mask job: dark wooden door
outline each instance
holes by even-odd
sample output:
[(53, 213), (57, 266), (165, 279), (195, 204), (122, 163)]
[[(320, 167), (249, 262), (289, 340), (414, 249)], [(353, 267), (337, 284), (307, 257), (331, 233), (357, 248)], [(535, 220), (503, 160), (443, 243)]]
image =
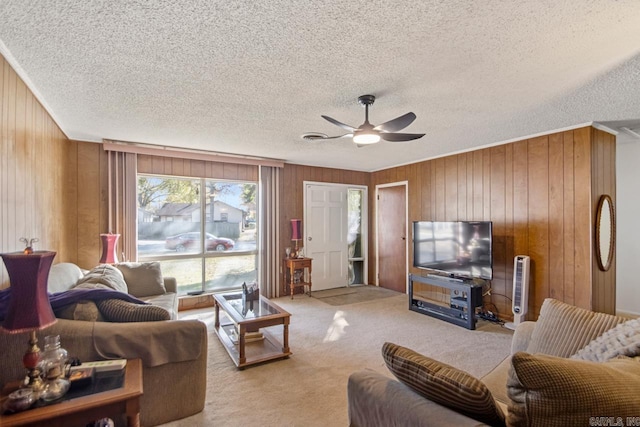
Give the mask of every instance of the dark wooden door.
[(378, 188), (377, 215), (378, 249), (378, 258), (379, 286), (400, 292), (406, 293), (407, 273), (407, 252), (406, 199), (406, 185)]

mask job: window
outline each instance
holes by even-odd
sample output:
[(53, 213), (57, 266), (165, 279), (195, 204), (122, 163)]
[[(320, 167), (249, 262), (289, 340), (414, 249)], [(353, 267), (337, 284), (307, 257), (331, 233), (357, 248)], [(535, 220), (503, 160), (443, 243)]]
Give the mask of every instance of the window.
[(239, 288), (244, 282), (257, 280), (257, 227), (246, 227), (246, 218), (257, 218), (257, 184), (253, 182), (237, 182), (144, 175), (138, 176), (137, 200), (138, 204), (138, 258), (142, 261), (156, 260), (161, 262), (163, 275), (175, 277), (178, 283), (178, 293), (184, 295), (190, 292), (211, 291)]
[(355, 189), (349, 188), (347, 193), (348, 195), (348, 232), (347, 236), (348, 250), (348, 281), (349, 285), (365, 283), (365, 258), (363, 244), (362, 222), (363, 218), (363, 200), (365, 196), (363, 189)]

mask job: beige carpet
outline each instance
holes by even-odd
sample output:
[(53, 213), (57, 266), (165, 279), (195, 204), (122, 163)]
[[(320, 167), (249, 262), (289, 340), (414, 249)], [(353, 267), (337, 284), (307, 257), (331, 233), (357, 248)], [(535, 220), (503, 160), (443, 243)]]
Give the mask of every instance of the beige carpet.
[[(209, 336), (209, 362), (207, 374), (207, 397), (204, 411), (191, 417), (170, 423), (164, 426), (245, 426), (249, 425), (272, 426), (348, 426), (346, 385), (348, 376), (355, 371), (367, 368), (389, 375), (379, 351), (385, 341), (395, 342), (463, 369), (476, 376), (484, 375), (502, 360), (509, 352), (512, 332), (499, 326), (482, 321), (475, 332), (408, 310), (407, 295), (400, 295), (337, 307), (326, 304), (319, 299), (298, 295), (292, 300), (286, 296), (273, 301), (292, 314), (290, 329), (290, 346), (293, 354), (290, 358), (237, 370), (213, 331)], [(182, 318), (199, 318), (213, 327), (213, 308), (181, 313)], [(170, 390), (148, 390), (146, 392), (170, 392)], [(176, 405), (181, 401), (176, 395)]]
[(362, 285), (363, 286), (346, 287), (317, 291), (312, 291), (312, 297), (316, 298), (327, 304), (334, 306), (339, 306), (385, 298), (399, 295), (399, 293), (391, 290), (376, 286)]

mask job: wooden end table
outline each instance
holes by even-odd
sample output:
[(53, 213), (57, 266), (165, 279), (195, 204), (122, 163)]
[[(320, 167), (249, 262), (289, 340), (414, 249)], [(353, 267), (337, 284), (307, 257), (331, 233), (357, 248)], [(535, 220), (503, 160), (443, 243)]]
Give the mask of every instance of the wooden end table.
[[(285, 258), (283, 261), (283, 283), (289, 286), (291, 298), (293, 298), (295, 288), (302, 287), (304, 292), (304, 287), (308, 286), (309, 290), (307, 295), (311, 296), (312, 278), (312, 258)], [(302, 275), (299, 282), (295, 282), (295, 271), (300, 271)], [(307, 279), (305, 282), (305, 270), (307, 270)]]
[[(239, 368), (271, 360), (285, 358), (292, 354), (289, 347), (288, 338), (288, 328), (290, 320), (290, 314), (260, 294), (259, 300), (243, 302), (241, 293), (235, 292), (214, 294), (215, 308), (215, 331), (234, 363)], [(283, 325), (283, 335), (282, 344), (268, 331), (260, 328)], [(227, 315), (221, 322), (220, 309)], [(247, 338), (248, 333), (251, 337)]]
[[(8, 415), (0, 415), (0, 427), (23, 426), (62, 427), (77, 426), (84, 426), (93, 421), (108, 417), (113, 418), (125, 413), (128, 427), (140, 427), (140, 405), (139, 398), (143, 393), (142, 368), (141, 359), (127, 360), (124, 376), (124, 383), (122, 387), (106, 391), (91, 394)], [(19, 383), (11, 383), (4, 387), (0, 403), (4, 403), (6, 396), (19, 387)]]

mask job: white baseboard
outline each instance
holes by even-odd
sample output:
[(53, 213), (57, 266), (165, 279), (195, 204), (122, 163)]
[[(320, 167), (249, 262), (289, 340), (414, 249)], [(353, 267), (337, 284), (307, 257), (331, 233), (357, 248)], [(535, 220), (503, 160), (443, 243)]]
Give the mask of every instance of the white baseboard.
[(633, 312), (621, 310), (616, 310), (616, 315), (619, 316), (629, 318), (638, 318), (640, 317), (640, 313)]

